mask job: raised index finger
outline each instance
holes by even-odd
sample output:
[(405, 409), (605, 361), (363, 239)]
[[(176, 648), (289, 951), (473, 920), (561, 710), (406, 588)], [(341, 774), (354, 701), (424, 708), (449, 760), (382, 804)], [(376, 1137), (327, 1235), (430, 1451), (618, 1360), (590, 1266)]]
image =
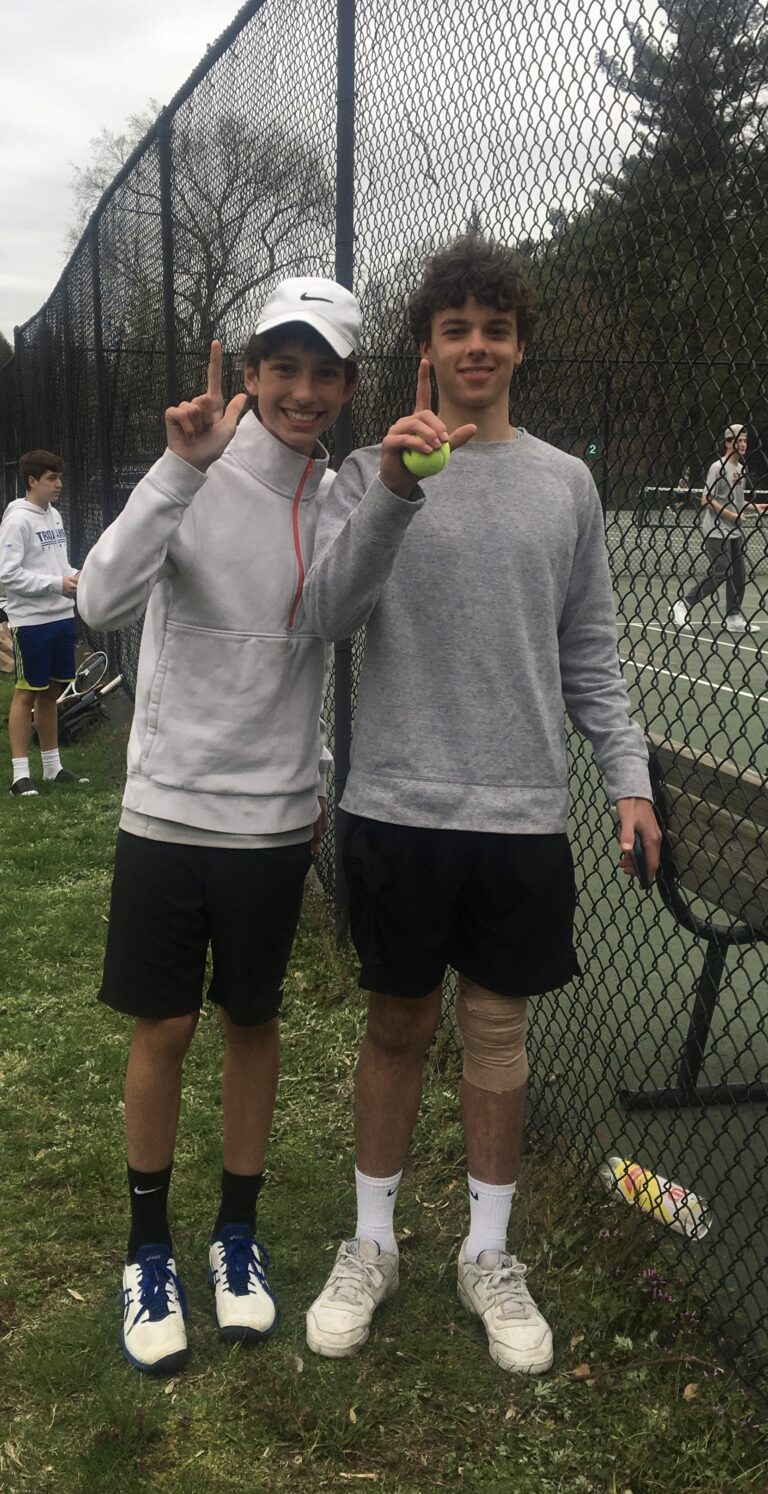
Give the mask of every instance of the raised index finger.
[(222, 369), (222, 348), (221, 343), (218, 339), (214, 339), (211, 344), (210, 356), (207, 377), (207, 392), (218, 408), (223, 407), (222, 383), (221, 379)]
[(424, 357), (420, 361), (417, 378), (417, 387), (414, 413), (431, 409), (431, 400), (430, 364), (428, 358)]

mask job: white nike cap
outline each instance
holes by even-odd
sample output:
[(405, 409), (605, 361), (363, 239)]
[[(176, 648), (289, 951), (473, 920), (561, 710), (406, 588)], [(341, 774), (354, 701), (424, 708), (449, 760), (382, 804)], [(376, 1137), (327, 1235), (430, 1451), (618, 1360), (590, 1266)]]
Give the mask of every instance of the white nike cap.
[(747, 429), (746, 424), (733, 421), (725, 428), (725, 439), (737, 440), (743, 435), (747, 435)]
[(361, 332), (361, 314), (357, 298), (347, 289), (334, 281), (321, 278), (305, 277), (287, 279), (280, 282), (265, 303), (255, 330), (257, 335), (290, 323), (303, 323), (317, 331), (340, 358), (347, 358), (359, 351)]

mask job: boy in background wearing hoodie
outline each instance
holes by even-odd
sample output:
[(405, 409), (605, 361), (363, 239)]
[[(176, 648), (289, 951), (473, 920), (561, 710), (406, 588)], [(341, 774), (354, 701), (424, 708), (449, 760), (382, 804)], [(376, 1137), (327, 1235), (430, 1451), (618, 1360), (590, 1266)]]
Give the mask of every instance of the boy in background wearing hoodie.
[(220, 1335), (248, 1342), (271, 1334), (278, 1312), (265, 1275), (269, 1257), (254, 1238), (256, 1210), (278, 1079), (281, 987), (297, 926), (305, 877), (325, 826), (325, 777), (329, 762), (320, 718), (329, 652), (304, 615), (302, 595), (321, 505), (333, 478), (320, 438), (356, 391), (360, 312), (352, 293), (330, 280), (307, 278), (283, 281), (267, 300), (245, 354), (245, 389), (224, 407), (221, 389), (221, 345), (213, 342), (206, 394), (166, 411), (167, 449), (87, 556), (80, 581), (79, 606), (84, 619), (97, 628), (118, 629), (145, 614), (100, 999), (135, 1018), (125, 1094), (131, 1225), (123, 1283), (122, 1352), (139, 1371), (171, 1374), (187, 1357), (185, 1298), (174, 1261), (167, 1206), (181, 1094), (182, 1065), (200, 1015), (207, 951), (212, 950), (213, 979), (206, 995), (220, 1006), (226, 1044), (223, 1072), (223, 1168), (220, 1206), (210, 1237), (209, 1272)]
[(0, 587), (6, 591), (5, 609), (12, 631), (16, 672), (16, 686), (9, 714), (9, 733), (13, 772), (10, 792), (16, 796), (35, 796), (38, 792), (31, 777), (28, 758), (33, 716), (41, 752), (44, 781), (59, 784), (88, 781), (62, 767), (58, 747), (58, 698), (65, 684), (74, 679), (76, 632), (74, 606), (79, 574), (68, 562), (65, 530), (56, 506), (61, 496), (64, 464), (60, 456), (39, 448), (20, 457), (19, 468), (27, 495), (10, 503), (0, 525)]

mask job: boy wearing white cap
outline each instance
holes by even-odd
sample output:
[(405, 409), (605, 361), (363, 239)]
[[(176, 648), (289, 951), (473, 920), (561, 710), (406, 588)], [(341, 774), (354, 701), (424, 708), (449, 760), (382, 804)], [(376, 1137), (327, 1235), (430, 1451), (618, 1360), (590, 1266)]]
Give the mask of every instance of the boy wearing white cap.
[(709, 563), (706, 577), (672, 607), (672, 619), (679, 627), (688, 622), (690, 607), (716, 593), (724, 583), (726, 590), (726, 629), (731, 632), (753, 631), (741, 612), (746, 583), (743, 534), (740, 526), (746, 510), (766, 512), (768, 505), (755, 503), (746, 496), (746, 471), (747, 429), (743, 423), (736, 421), (726, 426), (724, 434), (724, 454), (709, 468), (701, 496), (702, 511), (702, 531)]
[(220, 343), (212, 343), (207, 393), (165, 411), (168, 447), (86, 558), (79, 584), (80, 613), (92, 628), (117, 630), (145, 615), (100, 1000), (135, 1019), (125, 1093), (131, 1228), (123, 1281), (122, 1350), (131, 1364), (148, 1373), (170, 1373), (186, 1361), (185, 1299), (173, 1256), (167, 1205), (180, 1102), (182, 1065), (199, 1017), (209, 948), (214, 972), (206, 995), (219, 1005), (225, 1036), (222, 1099), (224, 1136), (221, 1203), (209, 1244), (209, 1275), (221, 1337), (248, 1342), (266, 1337), (276, 1328), (277, 1309), (265, 1275), (269, 1257), (254, 1238), (255, 1214), (277, 1085), (281, 987), (299, 916), (304, 879), (325, 827), (325, 775), (330, 761), (320, 717), (329, 650), (306, 620), (301, 596), (322, 501), (333, 479), (320, 437), (355, 393), (361, 316), (356, 298), (334, 281), (307, 277), (282, 282), (266, 303), (245, 354), (245, 392), (223, 405)]

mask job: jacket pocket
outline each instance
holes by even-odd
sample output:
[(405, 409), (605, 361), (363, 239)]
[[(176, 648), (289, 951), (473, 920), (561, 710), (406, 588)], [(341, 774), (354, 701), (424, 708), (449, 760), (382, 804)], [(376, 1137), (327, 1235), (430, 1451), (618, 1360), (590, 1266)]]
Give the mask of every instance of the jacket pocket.
[(210, 630), (168, 622), (162, 654), (151, 686), (141, 761), (142, 772), (156, 782), (201, 793), (236, 795), (284, 795), (309, 791), (316, 786), (321, 743), (320, 719), (325, 671), (325, 647), (319, 639), (304, 635), (256, 635)]

